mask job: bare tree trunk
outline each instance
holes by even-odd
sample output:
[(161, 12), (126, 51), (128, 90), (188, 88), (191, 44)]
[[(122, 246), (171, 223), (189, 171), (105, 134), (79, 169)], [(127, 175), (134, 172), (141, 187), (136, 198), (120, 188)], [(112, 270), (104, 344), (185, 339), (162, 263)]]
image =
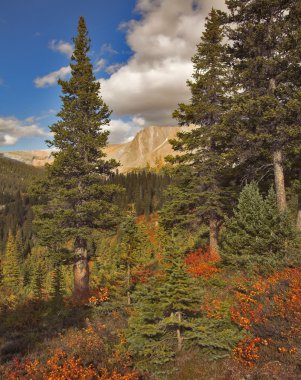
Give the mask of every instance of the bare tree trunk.
[(89, 269), (88, 262), (87, 245), (86, 240), (81, 238), (77, 238), (75, 242), (75, 253), (73, 270), (74, 276), (74, 295), (79, 298), (82, 298), (88, 295), (89, 291)]
[[(177, 350), (180, 351), (182, 350), (182, 345), (184, 338), (185, 337), (182, 337), (180, 328), (179, 327), (176, 331), (177, 337)], [(181, 322), (181, 318), (182, 316), (181, 312), (177, 312), (176, 315), (178, 317), (178, 321)]]
[(127, 289), (128, 287), (127, 294), (127, 304), (130, 305), (131, 303), (130, 285), (130, 279), (131, 275), (130, 270), (130, 266), (128, 263), (127, 268)]
[(217, 218), (211, 217), (209, 221), (209, 249), (210, 255), (213, 255), (217, 253), (218, 251), (218, 223), (216, 219)]
[(296, 225), (297, 231), (301, 232), (301, 194), (299, 194), (298, 197), (298, 203), (297, 214), (297, 218)]
[(285, 211), (287, 208), (286, 195), (285, 186), (284, 175), (283, 160), (283, 156), (282, 151), (279, 149), (275, 151), (274, 150), (273, 155), (274, 173), (275, 179), (275, 183), (277, 202), (278, 207), (279, 211)]

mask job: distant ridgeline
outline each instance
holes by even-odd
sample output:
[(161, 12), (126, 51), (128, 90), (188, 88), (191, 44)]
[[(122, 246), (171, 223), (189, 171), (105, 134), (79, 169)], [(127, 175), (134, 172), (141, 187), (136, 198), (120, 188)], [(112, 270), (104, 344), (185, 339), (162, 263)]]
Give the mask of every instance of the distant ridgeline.
[(34, 178), (42, 174), (43, 170), (25, 164), (17, 161), (6, 158), (0, 154), (0, 250), (3, 251), (9, 230), (15, 235), (19, 229), (22, 235), (25, 256), (29, 251), (31, 246), (32, 228), (32, 222), (33, 216), (31, 208), (31, 201), (28, 195), (27, 190), (30, 183)]
[[(35, 177), (42, 175), (43, 169), (38, 168), (10, 159), (3, 157), (0, 153), (0, 251), (3, 252), (7, 238), (10, 229), (14, 235), (21, 229), (24, 249), (24, 255), (27, 255), (32, 245), (32, 227), (33, 213), (31, 207), (32, 201), (28, 195), (28, 187)], [(116, 174), (108, 180), (112, 183), (119, 184), (126, 190), (115, 200), (121, 208), (127, 210), (132, 210), (138, 215), (146, 214), (146, 216), (160, 209), (163, 203), (163, 190), (167, 187), (170, 182), (170, 177), (164, 174), (157, 173), (150, 170), (141, 170), (126, 174)]]

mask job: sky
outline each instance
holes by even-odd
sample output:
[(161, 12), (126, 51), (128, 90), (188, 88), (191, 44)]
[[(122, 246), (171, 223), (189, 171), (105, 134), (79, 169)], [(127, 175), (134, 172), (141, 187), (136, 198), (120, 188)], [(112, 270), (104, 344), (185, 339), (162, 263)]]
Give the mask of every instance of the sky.
[(190, 93), (186, 82), (191, 76), (193, 69), (191, 59), (204, 28), (205, 18), (212, 7), (225, 10), (224, 0), (25, 0), (0, 0), (0, 151), (32, 150), (47, 149), (45, 140), (51, 138), (48, 127), (57, 120), (56, 115), (61, 108), (59, 78), (68, 79), (70, 73), (69, 62), (73, 50), (72, 37), (76, 36), (78, 17), (84, 15), (91, 40), (90, 58), (94, 68), (95, 78), (101, 82), (101, 96), (113, 112), (111, 118), (109, 143), (118, 143), (130, 141), (140, 129), (153, 125), (165, 126), (176, 125), (176, 121), (171, 116), (178, 103), (189, 101)]

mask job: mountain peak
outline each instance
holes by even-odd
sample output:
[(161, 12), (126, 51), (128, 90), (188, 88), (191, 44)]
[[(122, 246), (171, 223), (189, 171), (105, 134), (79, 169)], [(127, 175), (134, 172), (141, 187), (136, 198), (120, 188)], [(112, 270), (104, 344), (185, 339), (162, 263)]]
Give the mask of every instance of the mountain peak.
[[(108, 159), (113, 158), (120, 162), (119, 172), (123, 173), (128, 172), (134, 169), (143, 168), (148, 165), (154, 167), (157, 162), (164, 161), (164, 157), (168, 155), (175, 154), (169, 142), (170, 139), (175, 138), (177, 133), (181, 130), (188, 131), (190, 127), (166, 126), (150, 126), (143, 129), (137, 133), (133, 140), (129, 142), (121, 144), (111, 144), (105, 149)], [(2, 153), (3, 156), (35, 166), (40, 167), (52, 161), (51, 152), (50, 150), (43, 150), (39, 151), (26, 151), (6, 152)]]

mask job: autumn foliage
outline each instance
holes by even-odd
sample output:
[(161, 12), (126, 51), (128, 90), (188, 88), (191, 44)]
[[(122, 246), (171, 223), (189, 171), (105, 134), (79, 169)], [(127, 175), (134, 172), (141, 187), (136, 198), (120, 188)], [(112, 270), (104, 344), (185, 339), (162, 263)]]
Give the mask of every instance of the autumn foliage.
[(3, 374), (4, 378), (8, 380), (22, 379), (27, 380), (35, 379), (48, 380), (80, 380), (84, 379), (89, 380), (137, 380), (138, 376), (136, 372), (124, 374), (120, 374), (115, 370), (111, 373), (106, 369), (96, 370), (92, 365), (88, 366), (84, 366), (80, 358), (73, 357), (69, 358), (65, 352), (61, 350), (57, 350), (51, 358), (44, 364), (37, 360), (24, 359), (23, 361), (16, 357), (4, 371)]
[(210, 253), (209, 250), (205, 251), (201, 249), (198, 249), (187, 256), (185, 263), (187, 267), (187, 272), (191, 274), (194, 277), (202, 277), (206, 279), (210, 278), (212, 276), (221, 271), (215, 265), (219, 260), (219, 255), (216, 253)]
[(300, 355), (301, 331), (300, 323), (301, 317), (301, 267), (298, 268), (290, 268), (272, 275), (265, 279), (260, 277), (249, 286), (246, 283), (238, 285), (235, 294), (235, 299), (236, 303), (231, 309), (231, 315), (233, 322), (237, 324), (246, 332), (247, 336), (233, 351), (238, 360), (249, 366), (253, 364), (263, 356), (279, 360), (286, 360), (285, 355)]

